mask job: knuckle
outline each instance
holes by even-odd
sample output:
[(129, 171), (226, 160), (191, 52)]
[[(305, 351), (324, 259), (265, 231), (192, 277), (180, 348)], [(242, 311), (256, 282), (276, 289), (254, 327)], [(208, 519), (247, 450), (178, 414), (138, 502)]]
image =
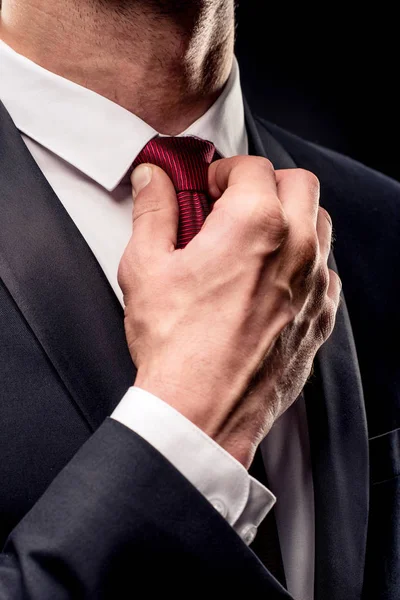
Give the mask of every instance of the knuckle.
[(315, 276), (315, 292), (318, 298), (324, 296), (328, 288), (329, 282), (329, 273), (327, 267), (322, 266), (318, 268)]
[(272, 163), (269, 159), (262, 157), (257, 156), (255, 157), (251, 157), (251, 160), (258, 164), (263, 168), (267, 170), (274, 170), (273, 164)]
[(303, 260), (312, 261), (313, 263), (316, 261), (318, 253), (318, 241), (316, 235), (310, 234), (303, 240), (302, 247), (302, 251), (301, 253)]
[(305, 169), (300, 168), (298, 171), (298, 176), (302, 178), (304, 182), (307, 186), (310, 192), (314, 194), (319, 192), (320, 186), (320, 182), (317, 176), (312, 172)]
[(263, 205), (262, 210), (262, 216), (268, 227), (272, 222), (275, 228), (279, 233), (283, 235), (288, 233), (289, 227), (289, 223), (285, 213), (278, 200), (273, 203), (269, 203), (268, 205)]
[(326, 293), (329, 286), (329, 274), (327, 268), (319, 267), (314, 273), (310, 293), (309, 309), (311, 314), (318, 315), (324, 309), (324, 305), (326, 301)]
[(265, 193), (262, 195), (256, 194), (248, 196), (248, 200), (244, 206), (240, 206), (240, 211), (236, 211), (237, 223), (241, 230), (246, 232), (246, 236), (253, 237), (258, 240), (261, 239), (270, 246), (271, 240), (276, 248), (289, 236), (289, 221), (278, 198), (272, 193)]
[(314, 272), (318, 254), (318, 242), (315, 235), (310, 235), (304, 239), (301, 245), (297, 249), (297, 258), (299, 266), (299, 270), (304, 278), (308, 280)]
[(146, 198), (146, 202), (135, 201), (133, 212), (133, 224), (141, 217), (149, 213), (156, 212), (160, 211), (163, 208), (159, 198), (152, 196), (154, 197)]
[(261, 234), (266, 235), (271, 239), (279, 246), (289, 237), (289, 222), (283, 209), (278, 200), (274, 202), (263, 203), (259, 209), (257, 217), (257, 223)]
[(231, 165), (232, 165), (232, 169), (242, 168), (244, 166), (250, 167), (255, 166), (265, 170), (275, 170), (270, 160), (266, 158), (258, 156), (240, 155), (225, 160), (229, 160)]
[(332, 331), (334, 326), (336, 313), (334, 309), (330, 304), (326, 304), (321, 311), (317, 320), (319, 333), (324, 342), (330, 335)]

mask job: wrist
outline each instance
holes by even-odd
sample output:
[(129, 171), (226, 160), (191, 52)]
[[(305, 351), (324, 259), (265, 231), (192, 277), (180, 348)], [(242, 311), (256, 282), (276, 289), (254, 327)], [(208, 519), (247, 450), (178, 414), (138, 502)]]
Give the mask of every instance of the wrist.
[(241, 422), (236, 424), (228, 423), (212, 438), (227, 452), (248, 470), (253, 460), (257, 448), (272, 427), (273, 421), (270, 421), (261, 427), (257, 424), (258, 419), (254, 421), (248, 413)]
[(201, 429), (210, 437), (215, 440), (228, 421), (231, 408), (234, 403), (232, 389), (227, 386), (223, 386), (221, 381), (214, 381), (212, 377), (192, 378), (182, 371), (177, 372), (172, 369), (163, 369), (162, 373), (143, 368), (139, 368), (135, 382), (135, 386), (139, 387), (164, 401)]
[(207, 395), (205, 391), (200, 391), (197, 385), (192, 386), (186, 383), (184, 377), (174, 376), (170, 373), (166, 376), (159, 373), (158, 374), (150, 373), (143, 369), (139, 369), (135, 381), (134, 385), (152, 394), (168, 404), (204, 431), (209, 435), (210, 427), (210, 414), (209, 405), (211, 395)]
[(233, 393), (224, 395), (217, 391), (207, 387), (207, 391), (198, 384), (193, 388), (185, 382), (183, 378), (168, 376), (150, 374), (144, 369), (139, 369), (134, 385), (155, 396), (176, 410), (200, 429), (223, 448), (247, 469), (251, 463), (257, 446), (264, 435), (260, 433), (260, 428), (249, 413), (246, 418), (236, 419), (231, 413), (232, 402), (223, 401)]

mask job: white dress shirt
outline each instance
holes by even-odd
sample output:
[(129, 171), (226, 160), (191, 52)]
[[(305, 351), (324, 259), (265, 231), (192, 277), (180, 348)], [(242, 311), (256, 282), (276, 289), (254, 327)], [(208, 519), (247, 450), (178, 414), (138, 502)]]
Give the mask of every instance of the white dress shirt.
[[(96, 257), (119, 301), (123, 304), (122, 293), (117, 282), (118, 265), (131, 234), (132, 195), (128, 171), (133, 161), (148, 141), (159, 133), (133, 114), (106, 98), (50, 72), (17, 53), (0, 40), (0, 98), (9, 112), (31, 154)], [(301, 398), (276, 422), (261, 446), (263, 458), (270, 487), (274, 494), (248, 475), (244, 467), (196, 426), (162, 400), (135, 386), (127, 391), (112, 416), (139, 434), (163, 454), (213, 505), (248, 545), (254, 538), (259, 524), (274, 504), (277, 495), (276, 517), (288, 589), (297, 600), (312, 600), (314, 580), (314, 503), (307, 422), (304, 402)], [(181, 135), (193, 135), (213, 142), (221, 157), (249, 153), (238, 65), (234, 59), (231, 76), (221, 95), (211, 108)]]

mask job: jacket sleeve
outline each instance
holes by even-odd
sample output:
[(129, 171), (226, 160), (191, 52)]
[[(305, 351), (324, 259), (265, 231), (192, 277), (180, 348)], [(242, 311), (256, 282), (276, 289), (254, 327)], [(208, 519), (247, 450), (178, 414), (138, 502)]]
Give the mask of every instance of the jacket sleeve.
[(112, 419), (107, 419), (57, 477), (32, 509), (12, 532), (0, 557), (0, 600), (49, 600), (108, 599), (153, 597), (170, 592), (177, 598), (186, 598), (191, 590), (209, 595), (213, 593), (263, 592), (266, 600), (290, 598), (226, 522), (200, 493), (156, 450), (136, 434)]

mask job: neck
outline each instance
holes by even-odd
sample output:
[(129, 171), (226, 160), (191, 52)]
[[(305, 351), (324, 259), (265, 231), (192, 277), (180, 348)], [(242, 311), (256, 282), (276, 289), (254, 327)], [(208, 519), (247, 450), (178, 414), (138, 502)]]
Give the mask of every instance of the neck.
[(233, 56), (234, 32), (234, 0), (3, 0), (0, 37), (15, 50), (48, 70), (90, 89), (112, 100), (138, 116), (161, 133), (175, 135), (183, 131), (210, 107), (222, 91), (230, 72)]

